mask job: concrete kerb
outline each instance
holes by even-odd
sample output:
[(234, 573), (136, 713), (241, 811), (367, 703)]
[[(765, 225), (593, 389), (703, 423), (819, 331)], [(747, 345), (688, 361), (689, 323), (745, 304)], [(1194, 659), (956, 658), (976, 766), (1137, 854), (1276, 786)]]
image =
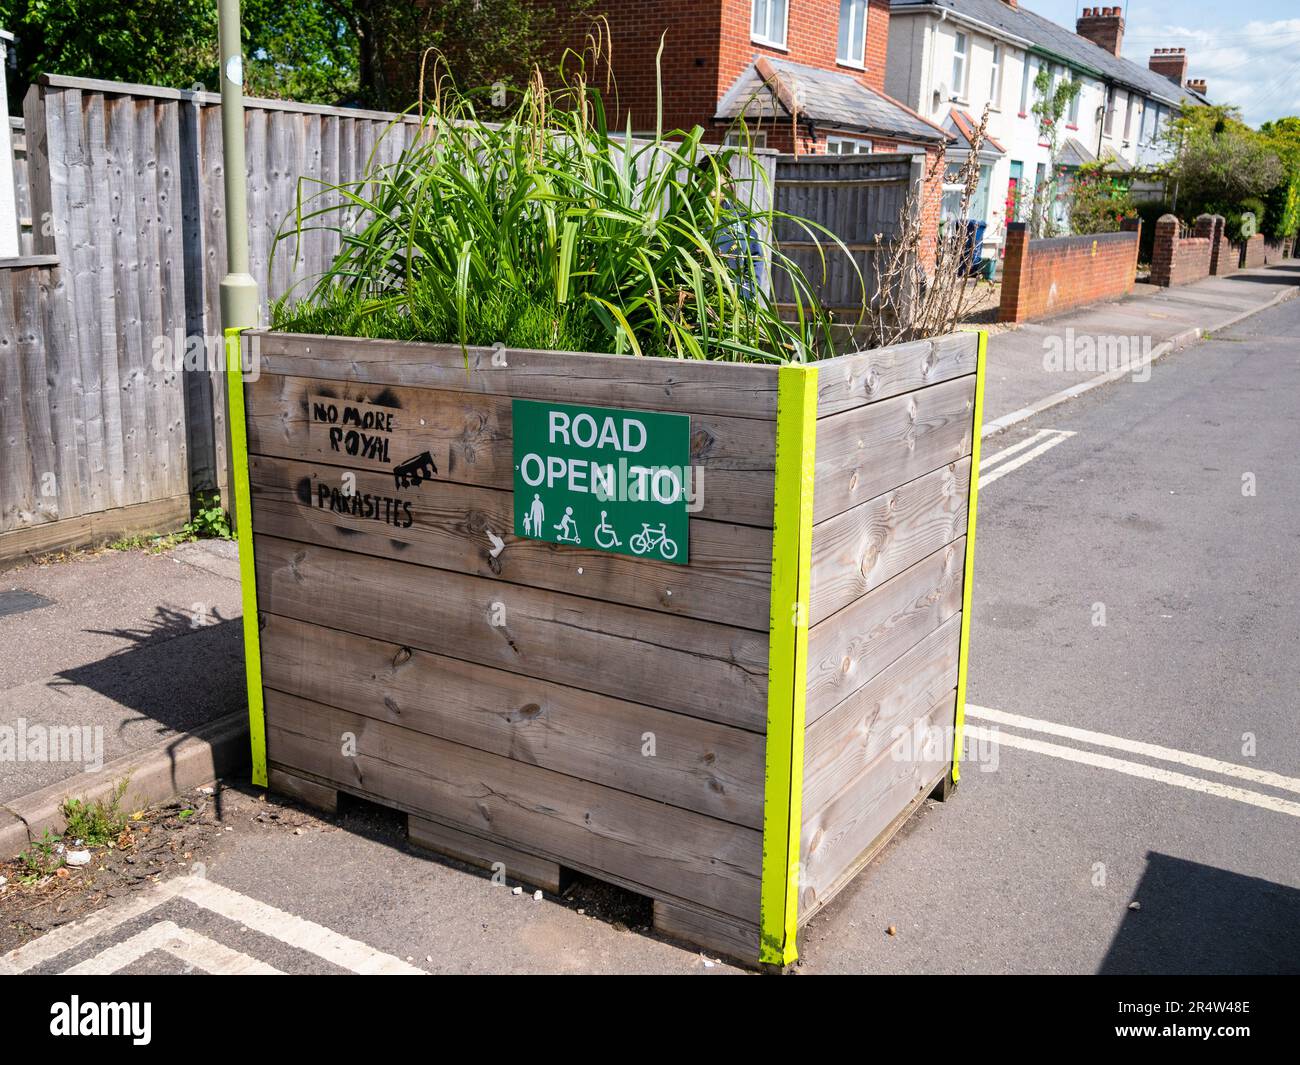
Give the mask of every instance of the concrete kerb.
[(1123, 367), (1101, 374), (1096, 377), (1050, 395), (1041, 400), (984, 423), (981, 438), (993, 436), (1044, 411), (1059, 405), (1097, 388), (1121, 379), (1155, 362), (1162, 357), (1197, 341), (1210, 334), (1230, 327), (1245, 319), (1269, 309), (1300, 295), (1300, 288), (1289, 288), (1280, 292), (1266, 303), (1239, 313), (1209, 327), (1196, 327), (1185, 330), (1156, 345), (1152, 350), (1150, 356), (1135, 367)]
[(0, 856), (9, 857), (22, 852), (31, 842), (41, 839), (46, 831), (59, 832), (66, 826), (61, 807), (67, 799), (106, 800), (123, 779), (129, 780), (122, 802), (124, 809), (134, 810), (172, 797), (238, 771), (248, 765), (249, 754), (247, 713), (243, 709), (223, 716), (183, 735), (172, 736), (107, 763), (95, 773), (80, 773), (0, 806)]

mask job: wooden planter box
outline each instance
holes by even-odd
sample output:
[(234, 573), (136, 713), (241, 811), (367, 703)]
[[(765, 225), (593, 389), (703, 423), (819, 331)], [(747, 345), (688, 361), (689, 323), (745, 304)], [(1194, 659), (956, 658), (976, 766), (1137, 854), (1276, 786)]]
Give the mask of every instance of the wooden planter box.
[[(782, 966), (794, 960), (797, 928), (846, 884), (929, 794), (955, 783), (954, 738), (960, 727), (977, 477), (983, 335), (962, 334), (787, 368), (566, 353), (470, 349), (448, 346), (254, 332), (242, 340), (257, 356), (261, 376), (230, 390), (237, 503), (240, 536), (254, 780), (329, 807), (342, 791), (407, 812), (412, 841), (555, 892), (572, 869), (652, 897), (657, 931), (748, 962)], [(517, 400), (688, 415), (690, 464), (703, 470), (700, 505), (689, 517), (689, 542), (673, 562), (515, 536), (513, 430)], [(371, 428), (352, 456), (329, 431), (339, 409), (344, 423)], [(396, 465), (426, 453), (437, 474), (406, 486)]]

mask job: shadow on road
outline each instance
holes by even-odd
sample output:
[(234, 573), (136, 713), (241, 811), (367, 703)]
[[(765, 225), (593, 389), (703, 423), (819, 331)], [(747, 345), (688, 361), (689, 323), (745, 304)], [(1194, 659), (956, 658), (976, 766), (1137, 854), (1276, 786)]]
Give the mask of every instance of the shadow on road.
[(1127, 912), (1099, 969), (1099, 974), (1300, 974), (1300, 889), (1149, 851), (1146, 870), (1134, 896), (1142, 909)]
[(191, 729), (243, 705), (245, 696), (242, 657), (242, 628), (240, 619), (223, 618), (217, 611), (200, 614), (159, 606), (152, 619), (140, 628), (89, 631), (129, 642), (125, 648), (100, 660), (59, 671), (49, 686), (75, 697), (71, 688), (82, 687), (94, 691), (133, 712), (122, 717), (118, 730), (149, 718), (158, 723), (158, 731)]

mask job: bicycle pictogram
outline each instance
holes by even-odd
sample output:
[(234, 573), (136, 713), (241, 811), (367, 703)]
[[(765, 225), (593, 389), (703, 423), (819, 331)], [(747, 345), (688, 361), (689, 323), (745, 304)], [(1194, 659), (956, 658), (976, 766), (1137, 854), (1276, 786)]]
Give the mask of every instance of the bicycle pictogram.
[(643, 555), (657, 547), (660, 554), (665, 560), (672, 560), (678, 554), (678, 546), (666, 533), (666, 523), (661, 522), (658, 526), (653, 528), (647, 523), (642, 523), (642, 531), (630, 537), (629, 546), (636, 555)]

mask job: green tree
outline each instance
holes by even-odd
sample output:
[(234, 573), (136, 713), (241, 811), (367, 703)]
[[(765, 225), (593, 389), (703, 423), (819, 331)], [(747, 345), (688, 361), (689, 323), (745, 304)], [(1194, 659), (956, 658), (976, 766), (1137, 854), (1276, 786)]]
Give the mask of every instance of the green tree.
[(1172, 158), (1165, 168), (1167, 184), (1174, 192), (1179, 213), (1187, 218), (1206, 212), (1221, 214), (1230, 219), (1241, 214), (1243, 201), (1263, 198), (1286, 177), (1283, 165), (1269, 138), (1245, 125), (1234, 108), (1222, 106), (1187, 107), (1168, 124), (1165, 136), (1172, 151)]
[(1266, 207), (1263, 228), (1267, 237), (1277, 240), (1295, 236), (1300, 230), (1300, 117), (1291, 116), (1263, 123), (1260, 131), (1279, 158), (1285, 171), (1284, 179), (1272, 188), (1264, 198)]
[(459, 88), (476, 88), (501, 83), (518, 89), (524, 85), (534, 67), (553, 68), (566, 46), (579, 44), (589, 22), (592, 0), (549, 3), (532, 0), (329, 0), (330, 6), (346, 20), (360, 46), (358, 59), (360, 96), (368, 106), (400, 111), (419, 100), (423, 67), (425, 96), (433, 91), (434, 57), (441, 57), (440, 73), (449, 73)]
[[(595, 0), (242, 0), (242, 17), (247, 91), (252, 95), (320, 103), (354, 103), (401, 111), (419, 99), (421, 62), (431, 50), (446, 62), (438, 69), (463, 87), (524, 84), (534, 66), (553, 67), (566, 45), (580, 44)], [(17, 68), (10, 72), (11, 95), (20, 100), (28, 85), (44, 72), (181, 88), (218, 88), (217, 0), (170, 0), (150, 4), (103, 0), (0, 0), (0, 24), (17, 36)]]
[[(197, 85), (216, 90), (219, 85), (216, 0), (171, 0), (156, 4), (109, 2), (105, 0), (0, 0), (0, 23), (16, 35), (16, 69), (11, 72), (11, 94), (18, 99), (42, 72), (187, 89)], [(357, 91), (357, 42), (344, 19), (324, 0), (243, 0), (242, 24), (246, 62), (246, 86), (251, 95), (331, 103), (353, 98)]]

